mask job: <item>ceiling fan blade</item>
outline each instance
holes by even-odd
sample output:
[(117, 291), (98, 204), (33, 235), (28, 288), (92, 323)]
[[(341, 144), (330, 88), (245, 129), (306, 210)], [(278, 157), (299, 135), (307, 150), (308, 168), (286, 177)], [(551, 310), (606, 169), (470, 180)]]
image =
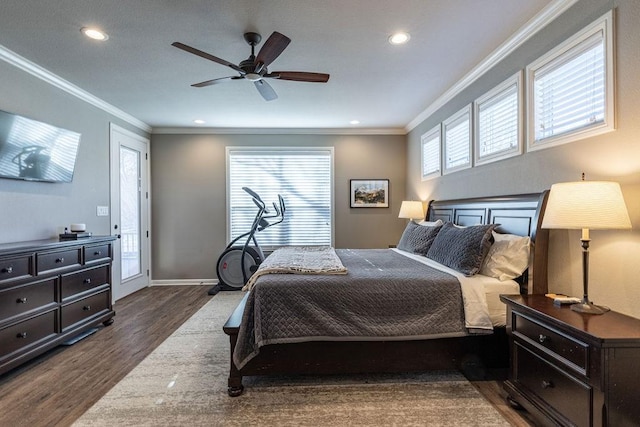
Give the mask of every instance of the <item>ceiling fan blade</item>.
[(236, 65), (227, 61), (207, 53), (192, 47), (179, 42), (175, 42), (171, 45), (185, 51), (201, 57), (231, 68), (243, 75), (247, 73)]
[(313, 82), (324, 83), (328, 81), (330, 77), (330, 74), (307, 72), (285, 71), (275, 71), (264, 75), (264, 77), (275, 78), (282, 80), (287, 80), (307, 82)]
[(278, 97), (274, 90), (266, 81), (262, 80), (256, 80), (254, 84), (262, 96), (266, 101), (271, 101), (277, 99)]
[(281, 54), (291, 41), (289, 38), (278, 32), (273, 32), (261, 48), (256, 58), (255, 62), (257, 66), (256, 71), (258, 74), (263, 68), (268, 66)]
[(225, 82), (231, 80), (239, 79), (243, 79), (245, 77), (239, 76), (228, 76), (230, 77), (226, 77), (218, 78), (190, 85), (193, 87), (199, 87), (197, 88), (209, 86)]

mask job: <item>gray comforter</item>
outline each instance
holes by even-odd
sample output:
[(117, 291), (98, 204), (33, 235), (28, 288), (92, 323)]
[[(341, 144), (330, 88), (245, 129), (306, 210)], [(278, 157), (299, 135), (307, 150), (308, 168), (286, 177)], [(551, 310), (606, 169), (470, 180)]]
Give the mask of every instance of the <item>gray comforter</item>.
[(466, 335), (462, 297), (458, 280), (454, 277), (390, 250), (382, 249), (338, 249), (337, 253), (348, 271), (347, 275), (315, 275), (271, 274), (260, 277), (248, 297), (233, 358), (237, 367), (241, 368), (259, 352), (261, 345), (310, 341), (400, 340), (460, 336)]

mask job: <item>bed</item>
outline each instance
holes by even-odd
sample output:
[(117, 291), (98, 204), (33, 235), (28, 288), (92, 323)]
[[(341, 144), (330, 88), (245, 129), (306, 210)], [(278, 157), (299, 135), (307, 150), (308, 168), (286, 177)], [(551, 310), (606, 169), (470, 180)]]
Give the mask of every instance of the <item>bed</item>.
[[(467, 310), (468, 294), (451, 298), (462, 301), (458, 303), (443, 300), (434, 304), (441, 318), (422, 316), (429, 329), (425, 334), (413, 324), (424, 320), (397, 321), (394, 310), (412, 312), (415, 304), (427, 304), (434, 297), (421, 295), (421, 286), (416, 281), (422, 276), (447, 274), (462, 283), (463, 277), (446, 267), (434, 269), (424, 257), (396, 249), (360, 250), (335, 250), (349, 274), (336, 273), (324, 276), (284, 274), (261, 276), (255, 282), (255, 287), (248, 292), (222, 328), (230, 340), (230, 370), (228, 380), (228, 394), (235, 397), (243, 394), (243, 376), (294, 374), (323, 374), (409, 372), (448, 369), (458, 369), (471, 378), (482, 377), (486, 369), (507, 368), (509, 355), (503, 306), (495, 302), (500, 293), (547, 293), (548, 231), (540, 228), (548, 193), (542, 193), (429, 202), (425, 220), (432, 224), (438, 221), (445, 223), (451, 233), (459, 232), (450, 223), (471, 229), (480, 228), (504, 235), (528, 236), (531, 240), (531, 254), (527, 270), (513, 281), (484, 283), (480, 274), (473, 287), (485, 289), (490, 325), (482, 318), (476, 324)], [(386, 294), (375, 288), (371, 291), (375, 301), (390, 301), (390, 306), (381, 306), (373, 310), (383, 315), (374, 326), (360, 330), (362, 319), (358, 317), (344, 317), (345, 313), (352, 314), (349, 289), (362, 289), (353, 286), (369, 286), (370, 273), (358, 271), (357, 263), (382, 264), (381, 270), (391, 269), (406, 272), (385, 287), (391, 290)], [(306, 299), (315, 292), (314, 313), (295, 314), (287, 292)], [(338, 293), (333, 299), (323, 303), (319, 289), (324, 287)], [(331, 324), (315, 331), (317, 318), (329, 318)], [(268, 336), (270, 323), (276, 324), (283, 335)], [(275, 307), (273, 313), (255, 308), (261, 300), (264, 307)], [(346, 328), (356, 328), (343, 336), (332, 331)], [(462, 313), (462, 321), (451, 318), (451, 313)], [(339, 281), (345, 279), (355, 281), (356, 285)], [(336, 300), (347, 308), (335, 308)], [(448, 286), (446, 294), (454, 294)], [(264, 293), (268, 289), (276, 294)]]

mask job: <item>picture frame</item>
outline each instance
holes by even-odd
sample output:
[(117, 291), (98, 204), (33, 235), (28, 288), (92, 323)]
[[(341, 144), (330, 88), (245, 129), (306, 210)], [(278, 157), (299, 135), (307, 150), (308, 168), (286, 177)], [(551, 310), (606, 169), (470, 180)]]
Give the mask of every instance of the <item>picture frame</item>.
[(389, 208), (389, 179), (350, 179), (350, 208)]

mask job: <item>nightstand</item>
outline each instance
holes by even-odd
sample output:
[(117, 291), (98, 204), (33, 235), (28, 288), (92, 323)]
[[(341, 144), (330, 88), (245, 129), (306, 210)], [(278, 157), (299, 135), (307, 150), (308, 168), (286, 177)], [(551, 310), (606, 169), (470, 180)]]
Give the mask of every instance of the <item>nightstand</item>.
[(552, 300), (542, 295), (502, 295), (501, 299), (507, 306), (507, 329), (510, 345), (510, 368), (508, 380), (503, 385), (509, 399), (525, 408), (543, 425), (610, 426), (640, 426), (640, 320), (611, 311), (601, 315), (591, 315), (574, 312), (567, 306), (555, 306)]

